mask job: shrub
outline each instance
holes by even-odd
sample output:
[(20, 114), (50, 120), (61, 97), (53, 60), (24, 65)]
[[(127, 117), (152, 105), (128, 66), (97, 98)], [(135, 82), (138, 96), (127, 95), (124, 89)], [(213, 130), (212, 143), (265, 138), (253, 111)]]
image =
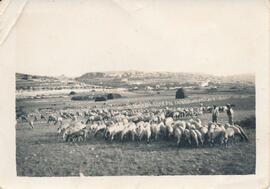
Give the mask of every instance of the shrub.
[(73, 100), (93, 100), (93, 98), (91, 96), (87, 95), (83, 96), (74, 96), (70, 99)]
[(104, 101), (106, 101), (108, 99), (104, 96), (98, 96), (96, 97), (95, 98), (95, 102)]
[(107, 95), (107, 99), (112, 99), (121, 98), (122, 96), (120, 94), (116, 93), (110, 93)]
[(72, 91), (68, 94), (71, 95), (75, 95), (77, 93), (74, 91)]
[(250, 117), (240, 121), (234, 122), (237, 124), (241, 126), (241, 127), (250, 128), (256, 128), (256, 117), (254, 116), (252, 116)]

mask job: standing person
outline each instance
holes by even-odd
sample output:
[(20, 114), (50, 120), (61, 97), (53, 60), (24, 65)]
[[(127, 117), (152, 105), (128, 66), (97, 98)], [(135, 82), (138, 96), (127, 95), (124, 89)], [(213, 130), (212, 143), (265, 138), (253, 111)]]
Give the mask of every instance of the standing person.
[(218, 121), (219, 110), (217, 106), (215, 105), (213, 105), (212, 117), (212, 121), (213, 123), (217, 123)]
[(32, 130), (34, 127), (34, 121), (30, 119), (28, 119), (28, 123)]
[(227, 106), (227, 113), (229, 124), (231, 125), (235, 124), (233, 122), (233, 115), (234, 113), (232, 108), (230, 104), (225, 105)]

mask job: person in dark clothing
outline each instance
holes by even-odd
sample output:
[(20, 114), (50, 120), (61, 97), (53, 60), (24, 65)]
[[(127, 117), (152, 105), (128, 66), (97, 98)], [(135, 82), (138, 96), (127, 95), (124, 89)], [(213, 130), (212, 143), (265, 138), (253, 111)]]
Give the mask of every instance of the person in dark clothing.
[(227, 111), (228, 121), (231, 126), (232, 125), (234, 124), (233, 119), (234, 112), (230, 104), (227, 104), (227, 109), (226, 113)]
[(219, 110), (217, 106), (215, 105), (213, 106), (212, 117), (212, 121), (213, 123), (217, 123), (218, 121)]

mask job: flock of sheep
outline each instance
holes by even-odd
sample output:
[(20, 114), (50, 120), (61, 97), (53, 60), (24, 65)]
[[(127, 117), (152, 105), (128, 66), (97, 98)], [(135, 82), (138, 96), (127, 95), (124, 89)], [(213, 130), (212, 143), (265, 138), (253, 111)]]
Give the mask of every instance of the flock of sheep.
[[(248, 140), (247, 136), (241, 127), (235, 124), (233, 125), (218, 123), (204, 123), (195, 116), (207, 112), (211, 112), (212, 111), (211, 107), (201, 107), (200, 112), (193, 108), (181, 108), (171, 109), (167, 108), (161, 109), (142, 109), (134, 110), (130, 109), (126, 110), (100, 109), (94, 109), (90, 111), (84, 110), (74, 112), (70, 111), (60, 111), (57, 113), (46, 115), (40, 113), (30, 114), (26, 117), (22, 115), (19, 119), (28, 121), (32, 129), (34, 121), (45, 119), (48, 124), (58, 125), (58, 133), (61, 134), (65, 141), (72, 141), (74, 142), (87, 140), (88, 138), (100, 136), (107, 140), (112, 141), (116, 140), (125, 141), (129, 140), (134, 141), (140, 141), (145, 140), (148, 142), (164, 139), (169, 140), (175, 140), (178, 146), (182, 143), (184, 143), (197, 146), (207, 144), (212, 145), (216, 143), (227, 145), (229, 139), (237, 135), (243, 140)], [(221, 105), (220, 111), (225, 111)]]
[[(77, 111), (60, 111), (56, 113), (33, 113), (26, 116), (22, 116), (18, 119), (28, 121), (31, 128), (34, 128), (34, 121), (36, 121), (44, 119), (50, 125), (57, 125), (58, 127), (57, 132), (63, 136), (64, 141), (70, 141), (75, 142), (86, 141), (87, 139), (100, 136), (109, 141), (113, 141), (117, 140), (122, 141), (136, 141), (140, 142), (144, 140), (148, 143), (152, 141), (163, 140), (175, 140), (177, 145), (178, 146), (183, 143), (196, 146), (208, 144), (212, 145), (217, 144), (224, 144), (227, 146), (229, 139), (233, 139), (237, 135), (243, 140), (248, 140), (247, 136), (242, 128), (238, 125), (234, 124), (235, 125), (208, 122), (210, 123), (204, 123), (195, 116), (212, 111), (211, 107), (191, 108), (179, 108), (171, 109), (167, 107), (163, 109), (139, 109), (135, 110), (131, 109), (125, 110), (103, 109), (94, 109), (89, 111), (85, 110)], [(225, 111), (221, 105), (220, 111)]]
[[(163, 112), (165, 117), (173, 117), (173, 119), (177, 119), (191, 117), (201, 115), (205, 113), (211, 113), (214, 107), (210, 106), (201, 106), (200, 107), (178, 108), (170, 108), (166, 107), (165, 109), (157, 108), (153, 108), (149, 110), (149, 108), (142, 108), (122, 110), (104, 108), (104, 109), (83, 110), (73, 111), (46, 112), (42, 112), (42, 113), (37, 110), (33, 112), (26, 115), (22, 115), (17, 118), (17, 121), (25, 121), (29, 122), (30, 126), (33, 127), (33, 122), (38, 121), (43, 119), (49, 122), (56, 122), (58, 118), (60, 121), (64, 119), (70, 119), (74, 120), (81, 119), (88, 119), (88, 121), (94, 120), (97, 121), (105, 120), (111, 118), (120, 114), (131, 117), (136, 117), (140, 118), (144, 115), (141, 119), (145, 119), (149, 121), (150, 117), (158, 113)], [(222, 112), (226, 111), (226, 106), (219, 106), (219, 111)]]
[(184, 121), (185, 120), (174, 120), (170, 116), (164, 120), (146, 122), (142, 121), (135, 123), (125, 118), (117, 122), (104, 122), (85, 124), (76, 121), (66, 124), (61, 124), (58, 128), (58, 133), (61, 133), (65, 141), (85, 141), (89, 137), (95, 137), (99, 135), (105, 139), (111, 141), (118, 140), (123, 142), (129, 140), (134, 141), (136, 140), (140, 142), (145, 139), (148, 143), (152, 141), (156, 141), (160, 139), (175, 140), (178, 147), (181, 142), (197, 146), (207, 144), (214, 145), (215, 143), (224, 144), (227, 146), (229, 139), (233, 139), (236, 134), (243, 140), (248, 140), (247, 136), (243, 130), (239, 125), (220, 124), (209, 122), (208, 125), (204, 125), (201, 120), (197, 118)]

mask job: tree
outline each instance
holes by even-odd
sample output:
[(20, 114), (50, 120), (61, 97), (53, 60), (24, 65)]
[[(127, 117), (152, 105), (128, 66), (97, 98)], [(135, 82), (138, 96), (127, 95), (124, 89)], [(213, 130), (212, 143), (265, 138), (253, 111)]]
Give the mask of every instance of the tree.
[(186, 98), (186, 96), (185, 92), (183, 88), (179, 88), (178, 90), (177, 88), (176, 95), (176, 99), (181, 99)]

